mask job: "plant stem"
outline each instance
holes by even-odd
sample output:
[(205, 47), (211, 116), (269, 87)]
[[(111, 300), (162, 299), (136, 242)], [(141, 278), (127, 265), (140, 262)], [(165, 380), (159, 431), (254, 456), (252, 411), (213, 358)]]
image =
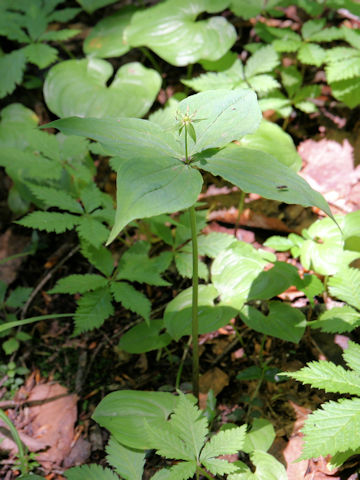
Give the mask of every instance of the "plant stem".
[(15, 443), (18, 449), (18, 456), (20, 463), (20, 470), (22, 475), (28, 474), (28, 468), (26, 456), (26, 446), (24, 446), (17, 431), (15, 427), (3, 410), (0, 409), (0, 419), (6, 424), (9, 429)]
[(246, 195), (244, 191), (241, 191), (240, 198), (238, 206), (238, 214), (236, 219), (234, 233), (234, 237), (237, 238), (237, 232), (239, 227), (241, 215), (242, 214), (244, 209), (244, 205), (245, 195)]
[(203, 468), (199, 467), (198, 467), (197, 471), (197, 475), (199, 470), (200, 471), (202, 475), (206, 477), (207, 479), (212, 480), (213, 480), (213, 477), (208, 474)]
[(153, 55), (152, 54), (148, 49), (144, 47), (140, 47), (139, 49), (143, 54), (150, 62), (155, 70), (157, 70), (161, 75), (162, 70), (161, 70), (160, 66)]
[(189, 208), (189, 209), (192, 239), (192, 253), (193, 267), (192, 290), (192, 333), (193, 355), (193, 370), (192, 374), (193, 378), (192, 382), (193, 384), (193, 394), (198, 400), (199, 394), (199, 362), (198, 339), (198, 252), (197, 235), (196, 222), (195, 207), (193, 206)]

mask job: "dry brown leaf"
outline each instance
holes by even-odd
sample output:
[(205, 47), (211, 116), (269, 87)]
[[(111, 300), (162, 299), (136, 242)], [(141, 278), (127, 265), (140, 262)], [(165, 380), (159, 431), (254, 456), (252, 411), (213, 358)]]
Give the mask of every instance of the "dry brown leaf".
[(200, 376), (199, 385), (200, 392), (199, 397), (199, 404), (202, 409), (206, 407), (207, 394), (211, 388), (216, 397), (229, 383), (229, 376), (223, 371), (217, 367), (216, 367), (209, 370)]

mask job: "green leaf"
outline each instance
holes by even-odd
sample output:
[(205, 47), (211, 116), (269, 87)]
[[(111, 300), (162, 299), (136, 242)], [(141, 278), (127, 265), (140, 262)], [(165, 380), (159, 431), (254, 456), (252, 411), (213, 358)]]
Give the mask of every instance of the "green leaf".
[(238, 58), (227, 70), (218, 72), (219, 73), (211, 72), (205, 73), (191, 79), (190, 80), (186, 79), (181, 80), (183, 84), (188, 86), (197, 92), (201, 92), (209, 90), (227, 89), (231, 89), (239, 87), (246, 87), (247, 85), (243, 79), (244, 75), (242, 63)]
[(17, 287), (16, 289), (11, 292), (6, 301), (6, 306), (13, 308), (18, 308), (23, 306), (28, 299), (33, 289), (29, 287)]
[(360, 76), (360, 69), (359, 65), (360, 61), (360, 51), (355, 49), (351, 49), (348, 56), (340, 60), (342, 61), (330, 61), (325, 68), (326, 72), (326, 76), (328, 83), (336, 83), (343, 80), (353, 79)]
[(7, 55), (0, 56), (0, 71), (2, 72), (0, 78), (0, 99), (11, 93), (15, 90), (17, 84), (21, 84), (26, 63), (26, 59), (23, 50), (16, 50)]
[(338, 453), (331, 457), (330, 461), (327, 464), (327, 468), (330, 470), (336, 469), (340, 467), (345, 463), (345, 461), (349, 459), (350, 457), (355, 456), (360, 454), (360, 448), (356, 449), (350, 449), (344, 452)]
[(339, 272), (329, 279), (328, 286), (330, 294), (335, 297), (341, 300), (346, 302), (350, 305), (360, 310), (360, 270), (353, 268), (343, 268)]
[(322, 31), (323, 30), (326, 23), (326, 19), (324, 18), (320, 18), (322, 19), (314, 19), (306, 21), (302, 26), (301, 31), (302, 35), (305, 40), (307, 40), (311, 39), (312, 35)]
[(298, 52), (298, 58), (303, 64), (314, 65), (320, 67), (325, 60), (326, 52), (323, 48), (316, 44), (312, 43), (304, 43), (300, 48)]
[(159, 275), (167, 269), (171, 261), (172, 256), (170, 252), (163, 252), (158, 256), (149, 258), (148, 254), (149, 254), (150, 245), (149, 243), (142, 241), (137, 242), (123, 254), (119, 261), (117, 279), (124, 279), (135, 282), (146, 283), (152, 285), (165, 286), (170, 284)]
[(320, 328), (322, 332), (335, 333), (340, 333), (349, 332), (357, 328), (360, 324), (360, 314), (356, 310), (349, 306), (344, 306), (340, 307), (335, 307), (321, 314), (317, 320), (307, 323), (313, 328)]
[(114, 314), (114, 308), (111, 301), (111, 297), (109, 289), (105, 286), (94, 291), (86, 293), (79, 299), (77, 309), (74, 316), (75, 326), (74, 334), (77, 335), (81, 333), (95, 328), (99, 328), (108, 317)]
[(253, 422), (251, 430), (247, 433), (245, 438), (245, 442), (242, 448), (244, 452), (249, 454), (256, 450), (260, 450), (266, 452), (270, 448), (272, 444), (275, 439), (275, 432), (274, 428), (272, 424), (269, 420), (255, 418)]
[(65, 213), (49, 212), (43, 212), (37, 211), (31, 213), (22, 219), (16, 222), (20, 225), (31, 228), (40, 230), (44, 230), (48, 232), (62, 233), (67, 230), (70, 230), (78, 223), (79, 217), (69, 214)]
[(197, 16), (203, 12), (214, 12), (223, 10), (229, 2), (225, 0), (221, 0), (216, 3), (212, 0), (198, 0), (194, 2), (179, 0), (168, 0), (162, 3), (134, 14), (130, 24), (124, 32), (125, 42), (134, 47), (145, 46), (149, 47), (158, 55), (172, 65), (182, 66), (197, 62), (201, 59), (218, 60), (229, 50), (236, 40), (236, 30), (224, 17), (211, 17), (205, 20), (195, 21)]
[(115, 468), (116, 472), (125, 480), (142, 480), (145, 460), (145, 452), (128, 448), (119, 443), (114, 437), (110, 437), (109, 443), (106, 447), (107, 459), (108, 463)]
[(191, 461), (194, 460), (194, 455), (191, 449), (191, 447), (185, 444), (175, 431), (170, 428), (168, 424), (165, 425), (166, 428), (160, 429), (150, 425), (145, 422), (145, 429), (147, 432), (149, 441), (152, 445), (151, 449), (156, 449), (156, 454), (172, 459), (178, 459)]
[(68, 480), (119, 480), (118, 476), (108, 468), (103, 469), (101, 466), (93, 464), (89, 465), (85, 465), (78, 467), (76, 467), (66, 470), (65, 475)]
[(99, 404), (96, 408), (92, 418), (103, 427), (108, 429), (117, 441), (128, 447), (138, 449), (149, 449), (153, 448), (144, 429), (145, 425), (145, 419), (150, 426), (154, 426), (161, 429), (166, 425), (166, 421), (168, 417), (173, 410), (178, 400), (175, 396), (165, 392), (149, 392), (141, 391), (121, 390), (107, 395)]
[(309, 384), (313, 387), (323, 389), (327, 392), (340, 393), (346, 393), (360, 396), (360, 379), (358, 373), (349, 370), (345, 370), (342, 366), (326, 361), (321, 361), (317, 362), (311, 362), (307, 364), (307, 366), (296, 372), (286, 372), (286, 375), (299, 381), (305, 384)]
[(104, 247), (96, 248), (86, 242), (81, 242), (81, 252), (90, 262), (93, 265), (106, 276), (110, 276), (114, 268), (114, 260), (110, 251)]
[(207, 149), (221, 147), (234, 140), (238, 140), (243, 136), (249, 133), (253, 133), (258, 127), (261, 117), (261, 113), (257, 101), (255, 93), (248, 89), (236, 89), (231, 91), (227, 90), (216, 90), (199, 93), (188, 97), (180, 102), (178, 106), (178, 111), (180, 115), (195, 114), (195, 119), (200, 119), (196, 125), (196, 132), (197, 140), (195, 143), (189, 139), (189, 149), (188, 151), (190, 156)]
[[(214, 300), (219, 295), (213, 285), (199, 285), (199, 313), (198, 317), (199, 327), (199, 334), (208, 333), (217, 329), (225, 325), (236, 315), (236, 311), (232, 308), (225, 306), (214, 305)], [(164, 324), (170, 335), (177, 341), (182, 335), (190, 335), (192, 330), (191, 316), (192, 302), (192, 287), (184, 290), (172, 300), (168, 304), (164, 313)]]
[(132, 286), (125, 282), (113, 282), (110, 288), (113, 295), (115, 301), (119, 302), (126, 308), (141, 316), (149, 323), (150, 320), (151, 304), (150, 300), (142, 293), (137, 290)]
[(329, 82), (332, 90), (332, 94), (337, 100), (341, 101), (350, 108), (356, 108), (360, 103), (360, 78), (358, 77), (344, 80)]
[(103, 287), (107, 286), (107, 279), (99, 275), (93, 274), (75, 274), (65, 277), (61, 278), (57, 283), (57, 285), (47, 292), (51, 294), (60, 293), (71, 294), (80, 293), (80, 294), (97, 289)]
[[(305, 206), (317, 206), (331, 217), (333, 217), (330, 209), (327, 203), (321, 195), (310, 187), (304, 179), (298, 175), (291, 169), (280, 162), (270, 155), (259, 151), (241, 147), (231, 144), (219, 151), (212, 154), (208, 152), (204, 152), (197, 157), (196, 165), (205, 170), (210, 172), (214, 175), (218, 175), (237, 186), (245, 192), (249, 192), (256, 193), (264, 197), (286, 203), (293, 203)], [(276, 187), (280, 185), (286, 185), (289, 190), (280, 190)]]
[(267, 247), (273, 248), (275, 250), (281, 252), (290, 250), (294, 245), (291, 239), (287, 237), (284, 237), (275, 235), (270, 237), (265, 241), (263, 245)]
[(10, 355), (16, 351), (17, 351), (20, 345), (19, 341), (14, 337), (12, 337), (2, 343), (2, 348), (4, 351), (6, 355)]
[[(277, 460), (271, 455), (259, 450), (255, 450), (250, 456), (252, 463), (256, 466), (255, 476), (254, 480), (289, 480), (284, 466)], [(232, 480), (231, 478), (228, 480)]]
[(168, 333), (160, 333), (164, 330), (163, 319), (159, 320), (151, 320), (147, 323), (144, 322), (130, 329), (122, 336), (118, 346), (121, 349), (134, 354), (138, 354), (154, 350), (160, 349), (168, 345), (172, 339)]
[(311, 35), (309, 39), (312, 42), (331, 42), (335, 40), (339, 40), (343, 38), (343, 33), (340, 28), (333, 26), (331, 27), (322, 29), (322, 30), (312, 34)]
[(169, 423), (171, 427), (191, 451), (194, 458), (199, 459), (200, 452), (204, 444), (207, 435), (209, 431), (208, 428), (208, 422), (206, 417), (202, 416), (198, 407), (193, 404), (185, 395), (181, 394), (178, 402), (170, 419)]
[(43, 33), (39, 38), (40, 41), (44, 41), (63, 42), (68, 40), (78, 34), (81, 33), (81, 30), (75, 29), (64, 29), (56, 31), (51, 31), (51, 30)]
[(299, 279), (297, 268), (290, 264), (283, 262), (275, 262), (274, 266), (268, 270), (260, 272), (258, 276), (254, 280), (251, 286), (247, 300), (265, 300), (273, 298), (286, 290), (291, 286), (296, 284)]
[(266, 46), (261, 48), (254, 53), (248, 60), (245, 67), (245, 74), (246, 78), (249, 78), (259, 74), (264, 73), (272, 72), (279, 63), (280, 62), (279, 57), (277, 53), (271, 45)]
[(41, 69), (45, 68), (56, 61), (58, 53), (56, 49), (48, 45), (39, 43), (33, 43), (24, 47), (23, 51), (28, 61), (36, 65)]
[(259, 127), (255, 133), (247, 135), (241, 139), (240, 144), (245, 147), (264, 152), (274, 156), (277, 160), (293, 170), (298, 171), (301, 167), (302, 161), (300, 156), (297, 151), (291, 136), (284, 132), (283, 129), (276, 124), (265, 120), (262, 120)]
[(129, 6), (122, 8), (115, 13), (100, 20), (90, 32), (84, 42), (83, 48), (86, 55), (101, 58), (115, 57), (120, 56), (126, 53), (130, 50), (130, 46), (125, 43), (123, 35), (124, 29), (130, 22), (132, 16), (136, 9), (134, 6), (129, 5)]
[(210, 459), (203, 460), (203, 463), (207, 470), (208, 470), (215, 475), (222, 475), (236, 472), (237, 471), (237, 467), (233, 464), (227, 461), (228, 460), (213, 458), (208, 458)]
[(334, 455), (337, 453), (355, 449), (360, 445), (359, 431), (360, 425), (360, 399), (355, 398), (351, 399), (344, 399), (337, 402), (331, 401), (324, 404), (307, 418), (303, 431), (304, 435), (304, 445), (302, 454), (300, 458), (303, 459), (329, 455)]
[(211, 268), (211, 275), (213, 283), (217, 291), (221, 296), (221, 304), (230, 306), (237, 309), (241, 309), (246, 300), (252, 284), (256, 277), (260, 274), (267, 263), (256, 250), (256, 249), (249, 244), (242, 242), (236, 241), (218, 255), (214, 261)]
[(104, 117), (120, 118), (125, 116), (134, 117), (140, 117), (146, 114), (154, 101), (161, 85), (161, 76), (155, 71), (144, 67), (139, 63), (135, 62), (126, 64), (119, 68), (109, 88), (106, 83), (113, 73), (111, 64), (101, 59), (91, 58), (80, 60), (67, 60), (52, 67), (47, 76), (44, 85), (44, 95), (47, 106), (52, 112), (61, 117), (74, 115), (99, 118)]
[(299, 290), (304, 292), (310, 303), (314, 308), (314, 297), (321, 294), (325, 291), (325, 287), (321, 281), (316, 275), (310, 274), (304, 274), (302, 280), (300, 277), (296, 280), (295, 285)]
[(74, 199), (71, 195), (65, 191), (50, 187), (32, 184), (28, 183), (27, 185), (30, 189), (32, 193), (48, 207), (56, 207), (60, 209), (66, 210), (72, 213), (83, 213), (83, 210), (81, 206), (78, 201)]
[(162, 469), (158, 471), (155, 475), (151, 477), (151, 480), (187, 480), (191, 478), (195, 475), (197, 466), (195, 460), (190, 462), (181, 462), (172, 466), (171, 468), (167, 469)]
[(305, 317), (301, 311), (287, 304), (276, 301), (269, 302), (269, 313), (267, 316), (263, 315), (260, 311), (250, 306), (245, 306), (240, 312), (241, 319), (251, 328), (266, 335), (270, 335), (283, 340), (298, 343), (302, 337), (305, 331), (306, 323)]
[(91, 13), (98, 9), (116, 2), (115, 1), (117, 0), (77, 0), (77, 1), (83, 8), (85, 10), (89, 13)]
[(224, 430), (211, 437), (210, 441), (206, 443), (201, 453), (200, 460), (204, 463), (205, 460), (222, 455), (229, 455), (238, 453), (241, 450), (243, 450), (245, 440), (246, 432), (246, 425), (242, 425), (244, 426)]
[(260, 94), (263, 95), (276, 89), (280, 87), (280, 83), (276, 80), (270, 75), (262, 74), (264, 75), (257, 75), (249, 79), (248, 82), (252, 89), (253, 89)]
[(343, 353), (343, 357), (348, 367), (355, 371), (358, 375), (360, 372), (360, 345), (350, 340), (349, 339), (348, 346)]
[[(192, 278), (193, 272), (192, 253), (187, 251), (181, 251), (176, 253), (174, 258), (176, 267), (180, 275), (187, 278)], [(209, 277), (208, 267), (204, 262), (199, 259), (198, 264), (198, 276), (203, 279), (207, 281)]]
[(89, 216), (83, 216), (79, 218), (78, 224), (76, 228), (80, 238), (85, 241), (89, 243), (96, 248), (99, 248), (106, 240), (109, 234), (109, 230), (100, 222), (93, 217)]
[(205, 255), (211, 258), (216, 258), (219, 253), (224, 250), (228, 248), (234, 241), (234, 237), (230, 234), (218, 232), (210, 232), (212, 233), (198, 236), (198, 247), (199, 255)]

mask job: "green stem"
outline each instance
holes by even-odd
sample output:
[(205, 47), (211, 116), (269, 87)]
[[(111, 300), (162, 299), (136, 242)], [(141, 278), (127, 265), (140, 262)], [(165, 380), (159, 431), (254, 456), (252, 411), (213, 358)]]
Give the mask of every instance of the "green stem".
[(208, 479), (211, 480), (213, 480), (213, 477), (208, 474), (207, 471), (202, 468), (198, 466), (197, 469), (197, 475), (198, 473), (199, 472)]
[(180, 387), (180, 382), (184, 364), (186, 358), (192, 341), (192, 337), (190, 336), (187, 344), (185, 347), (179, 366), (176, 378), (175, 388), (177, 391)]
[(245, 195), (246, 195), (244, 191), (241, 191), (240, 198), (238, 206), (238, 214), (236, 220), (234, 232), (234, 236), (236, 239), (237, 235), (237, 232), (239, 227), (241, 215), (243, 213), (244, 207)]
[(18, 449), (18, 455), (20, 463), (20, 470), (22, 475), (28, 474), (28, 469), (26, 455), (26, 448), (23, 444), (17, 431), (15, 427), (3, 410), (0, 409), (0, 419), (6, 424), (10, 431), (14, 441)]
[(199, 394), (199, 361), (198, 338), (198, 266), (198, 253), (197, 234), (196, 223), (195, 206), (189, 207), (192, 241), (192, 258), (193, 262), (192, 295), (192, 333), (193, 355), (193, 373), (192, 371), (193, 379), (192, 381), (193, 385), (193, 394), (198, 400)]
[(161, 75), (162, 71), (159, 64), (158, 63), (155, 58), (148, 49), (144, 47), (140, 47), (140, 50), (143, 54), (150, 62), (155, 70), (157, 70)]

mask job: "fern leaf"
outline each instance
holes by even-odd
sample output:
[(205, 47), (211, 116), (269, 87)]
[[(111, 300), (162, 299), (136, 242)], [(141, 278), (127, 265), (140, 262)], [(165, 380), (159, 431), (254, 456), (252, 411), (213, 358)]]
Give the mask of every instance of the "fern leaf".
[(348, 348), (344, 351), (343, 356), (344, 359), (349, 368), (353, 369), (357, 374), (360, 374), (360, 345), (355, 343), (350, 340), (348, 344)]
[(191, 461), (195, 460), (195, 456), (190, 445), (185, 444), (173, 429), (167, 423), (166, 428), (161, 429), (151, 425), (145, 421), (145, 427), (150, 445), (156, 450), (157, 454), (169, 459), (173, 459)]
[(96, 248), (91, 245), (87, 242), (81, 242), (81, 252), (84, 257), (88, 259), (91, 264), (93, 265), (106, 276), (110, 276), (114, 268), (114, 260), (110, 251), (106, 248), (102, 246), (100, 248)]
[(347, 393), (356, 395), (360, 395), (360, 377), (354, 372), (345, 369), (341, 366), (327, 361), (320, 361), (318, 362), (310, 362), (307, 366), (296, 372), (286, 373), (286, 375), (291, 377), (306, 384), (310, 384), (313, 387), (324, 389), (326, 392), (343, 393)]
[(349, 306), (344, 306), (342, 307), (335, 307), (321, 314), (318, 320), (313, 321), (307, 323), (313, 328), (320, 328), (322, 332), (333, 333), (340, 333), (349, 332), (353, 330), (360, 325), (360, 314), (356, 310)]
[(59, 293), (66, 294), (85, 293), (89, 291), (95, 290), (102, 287), (105, 287), (107, 283), (107, 279), (99, 275), (93, 274), (74, 274), (69, 276), (61, 278), (57, 283), (55, 287), (51, 289), (48, 293), (52, 294)]
[(79, 217), (69, 214), (65, 213), (49, 212), (41, 212), (37, 211), (31, 213), (22, 219), (16, 222), (18, 224), (27, 227), (40, 230), (44, 230), (48, 232), (62, 233), (67, 230), (71, 230), (79, 221)]
[(191, 458), (199, 458), (200, 451), (205, 441), (206, 436), (208, 433), (208, 422), (206, 417), (201, 417), (201, 413), (198, 407), (193, 404), (190, 400), (185, 397), (185, 395), (181, 394), (173, 414), (169, 422), (173, 430), (191, 450), (193, 457)]
[(210, 471), (212, 474), (217, 475), (221, 475), (228, 474), (236, 472), (237, 469), (236, 465), (235, 465), (231, 463), (226, 460), (214, 458), (211, 458), (207, 459), (202, 462), (206, 469)]
[(85, 331), (100, 327), (106, 319), (114, 313), (114, 308), (112, 304), (110, 292), (108, 288), (104, 287), (91, 292), (88, 292), (81, 297), (78, 302), (78, 307), (74, 315), (75, 323), (75, 329), (74, 334), (77, 335)]
[(148, 324), (150, 320), (151, 304), (150, 300), (142, 293), (137, 290), (132, 286), (125, 282), (113, 282), (111, 285), (111, 291), (115, 300), (123, 305), (127, 309), (141, 316), (145, 319)]
[(11, 93), (15, 90), (17, 84), (21, 84), (23, 77), (23, 73), (25, 68), (26, 62), (25, 53), (21, 50), (17, 50), (6, 55), (0, 56), (0, 99)]
[(261, 75), (258, 75), (249, 79), (248, 81), (250, 85), (253, 89), (259, 93), (264, 94), (265, 94), (280, 87), (280, 86), (279, 82), (270, 75), (266, 75), (265, 74)]
[(83, 209), (79, 203), (67, 193), (65, 191), (54, 188), (32, 184), (26, 184), (30, 189), (32, 193), (48, 207), (56, 207), (60, 209), (66, 210), (72, 213), (83, 213)]
[(360, 399), (355, 398), (353, 399), (344, 399), (337, 402), (331, 401), (324, 404), (317, 410), (311, 414), (305, 422), (303, 431), (304, 435), (304, 446), (302, 454), (300, 458), (305, 459), (322, 456), (330, 455), (334, 455), (339, 452), (343, 452), (359, 448), (360, 444)]
[(108, 463), (115, 468), (116, 472), (125, 480), (142, 480), (145, 460), (145, 452), (143, 451), (134, 450), (124, 446), (116, 441), (114, 437), (110, 437), (109, 443), (106, 448), (107, 458)]
[(84, 216), (79, 218), (77, 229), (80, 238), (85, 241), (89, 243), (96, 248), (99, 248), (107, 239), (109, 234), (109, 230), (100, 222), (94, 218), (88, 216)]
[(256, 75), (264, 73), (272, 72), (279, 63), (279, 57), (273, 46), (269, 45), (258, 49), (248, 60), (245, 67), (245, 77), (248, 79)]
[(151, 480), (187, 480), (191, 478), (195, 475), (197, 466), (195, 461), (189, 461), (187, 462), (182, 462), (177, 464), (173, 466), (169, 469), (163, 469), (158, 471), (155, 475), (151, 477)]
[(40, 68), (45, 68), (51, 64), (56, 61), (58, 53), (56, 49), (48, 45), (40, 43), (33, 43), (26, 46), (23, 50), (28, 61), (36, 65)]
[(212, 457), (216, 457), (221, 455), (234, 454), (239, 452), (243, 448), (245, 440), (246, 432), (246, 425), (235, 428), (225, 430), (221, 431), (211, 438), (211, 439), (204, 447), (201, 453), (200, 459), (203, 461)]
[(329, 291), (332, 296), (337, 298), (360, 310), (360, 270), (353, 268), (348, 267), (343, 269), (336, 274), (330, 278), (328, 283)]
[(326, 52), (323, 48), (316, 44), (312, 43), (304, 43), (300, 48), (298, 52), (298, 58), (303, 64), (314, 65), (320, 67), (325, 60)]
[(101, 466), (93, 464), (89, 465), (84, 465), (79, 467), (75, 467), (67, 470), (64, 474), (67, 480), (119, 480), (118, 476), (108, 468), (103, 469)]

